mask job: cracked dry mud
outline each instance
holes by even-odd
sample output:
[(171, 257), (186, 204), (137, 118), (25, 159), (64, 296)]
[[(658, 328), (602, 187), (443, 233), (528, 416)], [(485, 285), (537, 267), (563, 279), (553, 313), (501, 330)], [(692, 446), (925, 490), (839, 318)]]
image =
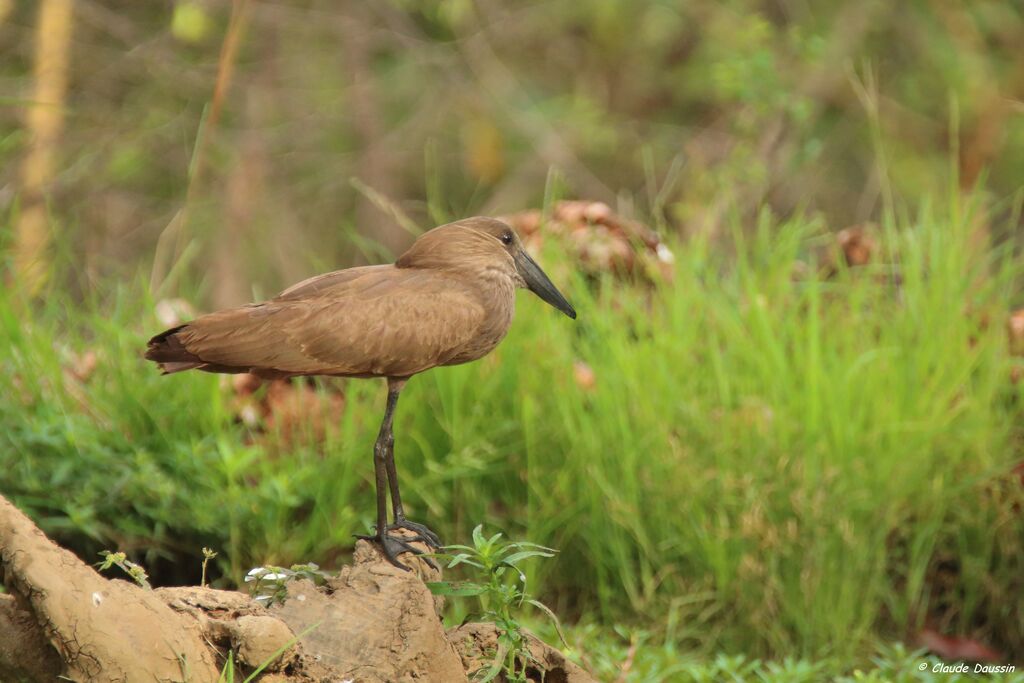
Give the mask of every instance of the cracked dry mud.
[[(321, 588), (305, 580), (288, 583), (288, 600), (267, 610), (244, 593), (197, 587), (146, 589), (124, 580), (105, 578), (74, 555), (53, 543), (22, 513), (0, 495), (0, 579), (9, 593), (0, 595), (0, 681), (54, 681), (59, 675), (74, 681), (217, 681), (229, 649), (245, 674), (272, 659), (258, 680), (267, 683), (340, 683), (463, 683), (483, 662), (495, 636), (493, 625), (467, 625), (446, 633), (439, 616), (443, 601), (430, 593), (422, 581), (438, 580), (441, 574), (408, 554), (401, 558), (417, 570), (406, 573), (392, 566), (367, 542), (358, 542), (353, 562)], [(541, 666), (528, 673), (538, 681), (543, 674), (549, 683), (591, 683), (593, 679), (554, 650), (534, 639), (530, 649)]]

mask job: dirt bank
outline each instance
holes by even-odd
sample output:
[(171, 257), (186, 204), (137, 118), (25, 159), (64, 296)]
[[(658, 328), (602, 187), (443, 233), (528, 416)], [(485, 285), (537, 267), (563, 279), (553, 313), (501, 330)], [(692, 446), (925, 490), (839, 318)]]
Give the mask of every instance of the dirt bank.
[[(405, 573), (385, 562), (369, 543), (359, 542), (352, 563), (321, 587), (304, 580), (290, 583), (286, 602), (265, 608), (243, 593), (196, 587), (145, 589), (127, 581), (103, 577), (71, 553), (55, 545), (22, 513), (0, 496), (0, 575), (9, 595), (0, 595), (0, 680), (52, 681), (59, 675), (75, 681), (217, 681), (230, 651), (244, 674), (270, 661), (259, 680), (277, 683), (348, 681), (355, 683), (461, 683), (484, 661), (495, 632), (491, 625), (473, 625), (445, 632), (439, 615), (442, 604), (422, 582), (440, 578), (440, 573), (407, 554), (402, 557), (418, 571)], [(528, 673), (538, 682), (543, 674), (547, 683), (588, 683), (594, 680), (554, 650), (536, 640), (531, 651), (540, 664)]]

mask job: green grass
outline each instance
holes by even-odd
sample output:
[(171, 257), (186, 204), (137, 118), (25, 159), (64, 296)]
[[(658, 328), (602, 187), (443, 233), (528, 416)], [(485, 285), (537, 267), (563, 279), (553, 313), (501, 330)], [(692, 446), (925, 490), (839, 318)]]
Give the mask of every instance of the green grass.
[[(801, 221), (739, 229), (725, 245), (693, 240), (676, 246), (675, 278), (657, 288), (585, 281), (549, 252), (541, 260), (581, 313), (575, 324), (524, 292), (512, 332), (493, 355), (468, 366), (438, 369), (410, 381), (396, 417), (396, 449), (407, 512), (453, 542), (464, 542), (478, 522), (561, 551), (529, 581), (562, 618), (640, 625), (688, 656), (743, 653), (749, 659), (793, 657), (833, 662), (836, 672), (870, 660), (879, 643), (910, 638), (929, 616), (945, 631), (972, 635), (1012, 652), (1024, 652), (1022, 487), (1009, 474), (1021, 456), (1022, 389), (1012, 385), (1003, 321), (1020, 290), (1020, 265), (1002, 251), (970, 246), (975, 215), (955, 204), (923, 211), (884, 231), (885, 264), (822, 279), (803, 263), (822, 240), (820, 227)], [(218, 377), (194, 373), (161, 378), (140, 356), (146, 338), (159, 330), (146, 287), (133, 282), (98, 288), (84, 304), (56, 291), (29, 310), (6, 288), (0, 299), (0, 462), (3, 490), (55, 536), (93, 561), (101, 548), (125, 550), (155, 577), (199, 582), (202, 546), (214, 547), (227, 582), (237, 582), (249, 566), (313, 561), (334, 566), (372, 519), (372, 445), (383, 409), (383, 382), (346, 382), (346, 408), (336, 430), (286, 449), (271, 439), (253, 444), (233, 417), (230, 393)], [(68, 353), (87, 349), (102, 354), (96, 373), (81, 387), (62, 372)], [(592, 367), (597, 384), (589, 391), (573, 380), (576, 360)]]
[[(617, 628), (613, 633), (606, 628), (590, 625), (571, 629), (569, 656), (592, 671), (599, 681), (628, 681), (632, 683), (717, 683), (725, 681), (736, 683), (953, 683), (969, 681), (986, 681), (990, 683), (1024, 683), (1024, 675), (1016, 665), (1014, 672), (995, 669), (975, 671), (975, 664), (959, 664), (964, 670), (942, 670), (943, 666), (953, 666), (921, 651), (913, 651), (898, 643), (881, 646), (857, 667), (833, 658), (810, 660), (786, 656), (774, 661), (766, 661), (739, 654), (719, 654), (707, 657), (698, 657), (680, 648), (669, 638), (653, 638), (650, 633)], [(547, 628), (546, 638), (553, 643), (554, 634)]]

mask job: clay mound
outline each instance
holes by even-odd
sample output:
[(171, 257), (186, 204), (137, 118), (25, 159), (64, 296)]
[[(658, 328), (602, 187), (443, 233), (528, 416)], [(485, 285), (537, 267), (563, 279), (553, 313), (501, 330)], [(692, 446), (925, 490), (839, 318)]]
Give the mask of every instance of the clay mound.
[[(230, 650), (236, 663), (236, 681), (266, 664), (258, 680), (267, 683), (306, 683), (336, 681), (359, 683), (461, 683), (482, 664), (494, 637), (494, 625), (467, 625), (446, 634), (439, 616), (443, 601), (430, 593), (423, 581), (440, 579), (440, 573), (407, 553), (401, 558), (417, 571), (404, 572), (387, 563), (370, 543), (358, 542), (353, 564), (319, 588), (306, 580), (288, 583), (288, 600), (267, 609), (243, 593), (196, 587), (147, 590), (126, 581), (105, 578), (69, 552), (56, 546), (23, 514), (0, 495), (0, 579), (10, 595), (0, 594), (0, 681), (52, 681), (60, 675), (71, 681), (217, 681)], [(587, 683), (594, 680), (538, 640), (530, 648), (540, 667), (533, 674), (552, 683)]]
[[(183, 680), (186, 670), (198, 680), (217, 680), (218, 670), (213, 655), (203, 642), (198, 624), (171, 609), (152, 592), (126, 582), (107, 580), (71, 553), (56, 546), (26, 517), (5, 499), (0, 498), (0, 562), (3, 568), (3, 584), (15, 597), (15, 620), (22, 625), (32, 623), (39, 629), (36, 633), (21, 631), (15, 637), (38, 641), (39, 634), (50, 644), (52, 655), (39, 662), (52, 671), (55, 656), (62, 662), (61, 673), (73, 680)], [(10, 670), (26, 666), (16, 655)]]
[[(590, 683), (594, 680), (587, 672), (566, 658), (563, 654), (547, 645), (533, 634), (526, 631), (530, 653), (535, 663), (526, 667), (527, 680), (538, 683)], [(464, 668), (468, 671), (473, 671), (490, 666), (498, 646), (498, 631), (493, 623), (468, 623), (448, 631), (448, 636), (451, 643), (459, 653)], [(496, 683), (504, 683), (505, 678), (503, 673), (495, 679)]]
[[(359, 541), (354, 556), (354, 565), (344, 567), (338, 576), (327, 581), (326, 586), (316, 587), (308, 580), (288, 583), (288, 599), (282, 604), (274, 605), (270, 611), (297, 632), (309, 632), (303, 640), (304, 650), (346, 680), (374, 683), (420, 682), (425, 680), (456, 683), (468, 681), (459, 656), (447, 638), (439, 616), (443, 601), (431, 594), (422, 580), (412, 573), (402, 571), (383, 560), (377, 550), (367, 542)], [(405, 553), (401, 559), (414, 567), (424, 580), (435, 581), (441, 578), (440, 572), (429, 567), (424, 561)]]

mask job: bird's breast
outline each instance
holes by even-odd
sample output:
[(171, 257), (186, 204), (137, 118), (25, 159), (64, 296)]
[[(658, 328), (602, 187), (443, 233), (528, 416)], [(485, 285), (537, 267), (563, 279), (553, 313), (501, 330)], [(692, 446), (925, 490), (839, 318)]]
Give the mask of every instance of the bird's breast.
[(477, 360), (491, 352), (505, 337), (511, 325), (514, 316), (515, 296), (515, 286), (510, 282), (500, 282), (488, 287), (481, 288), (481, 301), (485, 312), (475, 335), (453, 353), (445, 365), (453, 365)]

